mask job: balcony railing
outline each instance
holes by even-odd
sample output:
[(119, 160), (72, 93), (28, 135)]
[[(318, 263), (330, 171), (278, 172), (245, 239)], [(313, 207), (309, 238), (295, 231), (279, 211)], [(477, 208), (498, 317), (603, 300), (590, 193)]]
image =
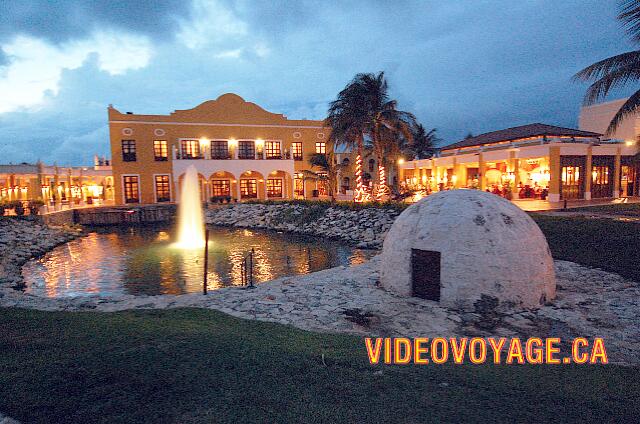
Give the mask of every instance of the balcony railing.
[[(213, 160), (291, 160), (292, 158), (291, 154), (287, 152), (277, 155), (272, 154), (268, 155), (264, 152), (243, 152), (237, 151), (233, 153), (221, 154), (208, 151), (209, 150), (202, 151), (197, 155), (183, 153), (179, 150), (173, 150), (173, 160), (196, 160), (200, 159)], [(295, 160), (303, 160), (296, 157)]]

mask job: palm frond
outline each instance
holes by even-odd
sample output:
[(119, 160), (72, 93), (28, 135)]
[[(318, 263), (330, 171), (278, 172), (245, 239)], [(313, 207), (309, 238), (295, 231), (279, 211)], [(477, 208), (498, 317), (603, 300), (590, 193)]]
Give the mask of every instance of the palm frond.
[(635, 42), (640, 42), (640, 2), (636, 0), (622, 0), (619, 4), (620, 12), (617, 18), (623, 22), (623, 26), (625, 30)]
[(640, 66), (629, 67), (616, 70), (605, 75), (590, 85), (585, 95), (583, 103), (586, 105), (591, 105), (605, 98), (612, 89), (622, 87), (631, 81), (636, 81), (640, 80)]
[(577, 81), (588, 81), (598, 79), (610, 73), (623, 69), (636, 68), (640, 66), (640, 51), (634, 51), (623, 53), (597, 62), (583, 69), (574, 75), (573, 79)]
[(605, 135), (609, 136), (613, 134), (616, 130), (622, 121), (629, 116), (637, 113), (640, 109), (640, 90), (639, 90), (632, 94), (618, 111), (611, 121), (606, 131)]

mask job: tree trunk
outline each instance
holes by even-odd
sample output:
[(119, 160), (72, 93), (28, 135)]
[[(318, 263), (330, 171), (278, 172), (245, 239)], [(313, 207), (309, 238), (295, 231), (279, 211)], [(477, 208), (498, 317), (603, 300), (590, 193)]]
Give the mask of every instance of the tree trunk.
[(356, 177), (356, 189), (354, 195), (354, 202), (365, 202), (370, 200), (370, 195), (363, 185), (362, 170), (362, 155), (363, 145), (362, 138), (363, 137), (359, 136), (357, 150), (355, 173)]

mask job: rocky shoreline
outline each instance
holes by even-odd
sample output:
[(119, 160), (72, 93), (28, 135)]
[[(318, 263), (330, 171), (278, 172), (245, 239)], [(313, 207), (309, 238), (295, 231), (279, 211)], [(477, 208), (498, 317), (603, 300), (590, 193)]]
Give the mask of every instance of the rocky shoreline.
[(245, 228), (256, 228), (273, 230), (338, 239), (361, 248), (378, 249), (382, 247), (383, 240), (399, 212), (393, 209), (377, 208), (366, 208), (353, 210), (340, 207), (329, 207), (325, 205), (305, 205), (281, 203), (283, 204), (238, 204), (207, 210), (206, 219), (209, 224)]
[(75, 226), (49, 226), (30, 219), (22, 218), (5, 218), (0, 219), (0, 288), (7, 288), (22, 285), (21, 267), (30, 259), (42, 255), (57, 246), (80, 236), (83, 232), (82, 228)]

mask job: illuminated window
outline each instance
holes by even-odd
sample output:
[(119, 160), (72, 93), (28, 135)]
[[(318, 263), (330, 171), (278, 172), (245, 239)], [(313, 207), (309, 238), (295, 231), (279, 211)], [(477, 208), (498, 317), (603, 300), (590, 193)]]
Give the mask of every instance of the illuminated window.
[(609, 184), (609, 166), (593, 166), (592, 178), (593, 184), (600, 185), (605, 185)]
[(296, 198), (304, 198), (304, 180), (301, 178), (296, 177), (294, 180), (294, 193)]
[(269, 159), (281, 159), (281, 155), (280, 142), (278, 141), (267, 141), (265, 144), (265, 148), (266, 158)]
[(230, 181), (228, 180), (212, 180), (212, 195), (215, 196), (229, 196), (230, 194)]
[(168, 175), (156, 175), (155, 180), (156, 202), (168, 202), (171, 200), (170, 189), (170, 179)]
[(123, 176), (124, 191), (125, 199), (125, 203), (139, 203), (139, 181), (137, 176)]
[(136, 162), (136, 140), (122, 140), (122, 158), (124, 162)]
[(200, 156), (200, 147), (199, 140), (181, 140), (181, 159), (198, 159)]
[(282, 179), (267, 179), (267, 196), (270, 197), (276, 197), (280, 198), (283, 197), (283, 190)]
[(316, 142), (315, 145), (316, 153), (326, 154), (326, 143), (324, 142)]
[(254, 141), (248, 140), (238, 141), (238, 159), (255, 159), (255, 146)]
[(241, 195), (242, 198), (257, 198), (257, 181), (254, 179), (241, 179), (240, 183)]
[(293, 142), (292, 145), (292, 151), (293, 159), (297, 161), (302, 161), (303, 159), (303, 151), (302, 142)]
[(317, 174), (319, 178), (318, 181), (317, 187), (319, 196), (320, 195), (324, 196), (328, 195), (328, 174), (325, 172), (318, 172)]
[(165, 140), (154, 140), (154, 157), (155, 161), (167, 161), (168, 159), (168, 150), (167, 141)]
[(230, 158), (229, 154), (228, 143), (227, 141), (211, 141), (211, 159), (228, 159)]

